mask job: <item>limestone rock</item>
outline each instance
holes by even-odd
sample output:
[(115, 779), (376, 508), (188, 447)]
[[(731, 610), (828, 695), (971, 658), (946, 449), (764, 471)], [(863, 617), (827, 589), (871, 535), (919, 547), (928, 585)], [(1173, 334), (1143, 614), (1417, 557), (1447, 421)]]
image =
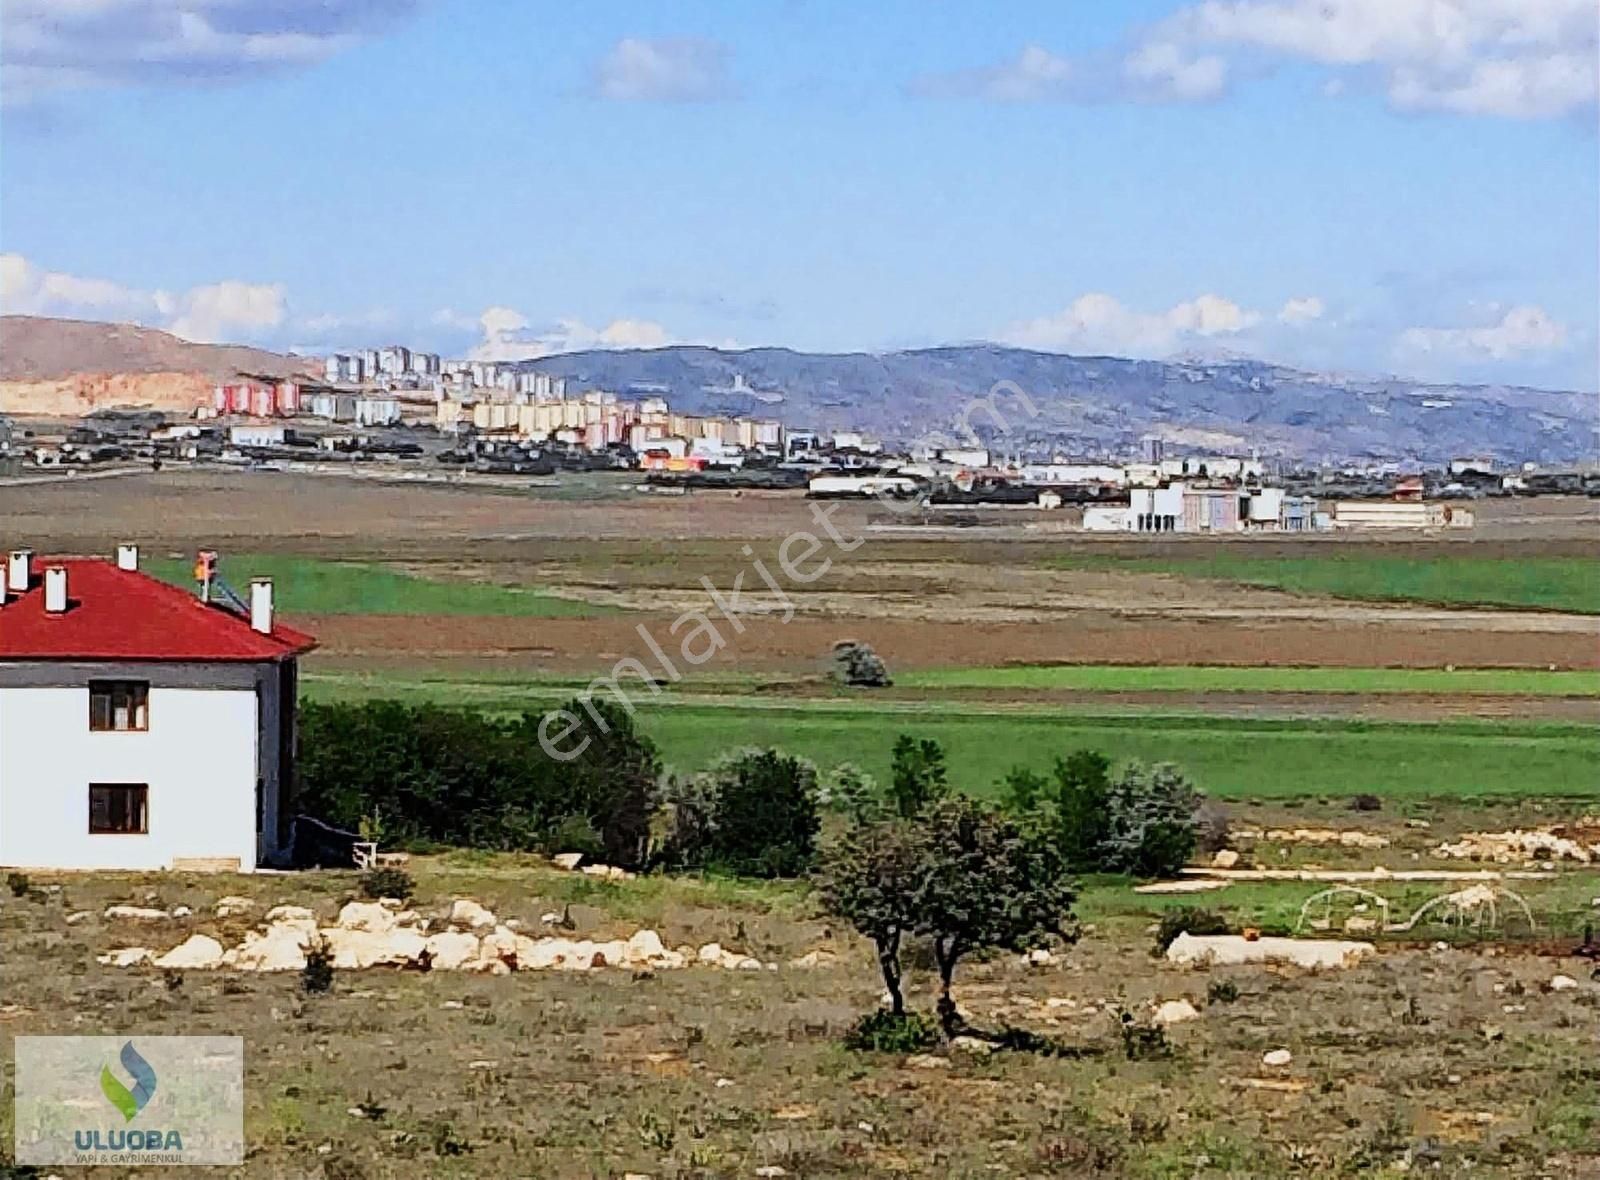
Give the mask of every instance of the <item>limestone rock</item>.
[(1155, 1010), (1152, 1019), (1157, 1026), (1165, 1027), (1200, 1018), (1200, 1012), (1187, 999), (1176, 999), (1161, 1003)]
[(551, 859), (553, 866), (566, 871), (575, 871), (582, 862), (584, 854), (580, 852), (565, 852), (554, 855)]
[(265, 916), (267, 923), (276, 923), (284, 921), (308, 921), (315, 922), (315, 913), (309, 908), (297, 905), (281, 904), (269, 910)]
[(1184, 932), (1172, 941), (1167, 951), (1167, 960), (1180, 965), (1238, 965), (1280, 963), (1311, 969), (1334, 969), (1354, 966), (1364, 958), (1377, 953), (1373, 943), (1356, 941), (1262, 937), (1251, 940), (1239, 935), (1194, 936)]
[(104, 917), (108, 919), (135, 921), (168, 921), (172, 916), (166, 911), (154, 908), (129, 905), (112, 905), (105, 910)]
[(293, 919), (267, 926), (265, 932), (249, 932), (234, 953), (234, 965), (238, 970), (268, 972), (299, 970), (306, 966), (306, 949), (316, 934), (315, 921), (307, 919)]
[(153, 953), (148, 948), (140, 947), (129, 947), (111, 951), (97, 957), (97, 962), (120, 968), (127, 968), (147, 962), (151, 959)]
[(340, 911), (335, 924), (337, 929), (348, 931), (383, 934), (393, 930), (397, 925), (394, 913), (377, 902), (367, 903), (353, 901), (345, 905)]
[(204, 934), (196, 934), (154, 961), (154, 965), (161, 968), (184, 969), (212, 969), (221, 965), (225, 951), (220, 942)]
[(1564, 974), (1556, 974), (1549, 982), (1549, 990), (1553, 992), (1569, 990), (1579, 987), (1578, 980)]
[(479, 957), (480, 945), (478, 937), (470, 933), (455, 931), (444, 931), (428, 936), (425, 941), (425, 948), (431, 957), (431, 966), (437, 970), (458, 970)]
[(417, 961), (426, 949), (426, 940), (414, 929), (392, 927), (382, 930), (341, 925), (322, 931), (332, 957), (332, 966), (336, 969), (361, 969), (382, 965), (403, 965)]
[(248, 914), (254, 910), (255, 904), (253, 900), (246, 897), (229, 895), (219, 899), (215, 906), (215, 916), (219, 918), (228, 918)]
[(1284, 1047), (1267, 1052), (1262, 1059), (1262, 1065), (1270, 1067), (1284, 1067), (1290, 1065), (1293, 1059), (1291, 1052)]
[(497, 927), (498, 920), (492, 912), (473, 899), (463, 898), (454, 901), (449, 914), (450, 925), (481, 929)]
[(1212, 866), (1216, 868), (1227, 869), (1235, 867), (1239, 863), (1240, 855), (1237, 851), (1230, 849), (1223, 849), (1216, 852), (1212, 859)]

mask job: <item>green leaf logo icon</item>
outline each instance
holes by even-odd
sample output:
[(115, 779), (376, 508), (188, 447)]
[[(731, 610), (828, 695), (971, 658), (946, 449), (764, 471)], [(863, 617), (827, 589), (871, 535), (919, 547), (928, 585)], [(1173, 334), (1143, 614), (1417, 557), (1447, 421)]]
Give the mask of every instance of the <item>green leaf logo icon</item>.
[(108, 1067), (103, 1066), (100, 1078), (100, 1086), (107, 1099), (122, 1113), (126, 1121), (130, 1121), (138, 1114), (138, 1106), (132, 1094), (111, 1072)]

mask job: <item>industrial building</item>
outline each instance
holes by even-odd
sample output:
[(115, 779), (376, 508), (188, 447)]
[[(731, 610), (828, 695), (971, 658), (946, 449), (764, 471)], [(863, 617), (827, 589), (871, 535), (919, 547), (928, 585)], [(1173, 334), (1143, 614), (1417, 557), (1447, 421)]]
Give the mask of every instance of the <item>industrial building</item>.
[(137, 547), (123, 545), (113, 560), (78, 557), (35, 559), (27, 549), (10, 553), (0, 591), (0, 865), (40, 869), (156, 870), (205, 868), (244, 871), (289, 859), (290, 827), (286, 793), (292, 780), (298, 657), (315, 646), (312, 638), (275, 620), (272, 582), (252, 581), (246, 602), (223, 605), (221, 583), (207, 580), (208, 600), (140, 572)]

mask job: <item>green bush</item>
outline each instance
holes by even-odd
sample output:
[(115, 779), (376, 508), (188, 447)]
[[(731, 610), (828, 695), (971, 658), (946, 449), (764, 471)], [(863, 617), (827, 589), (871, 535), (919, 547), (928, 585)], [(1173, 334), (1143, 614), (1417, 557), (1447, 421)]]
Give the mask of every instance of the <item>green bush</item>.
[(653, 796), (660, 812), (651, 843), (658, 864), (678, 868), (713, 868), (742, 875), (762, 877), (795, 876), (810, 869), (820, 824), (816, 768), (810, 762), (770, 748), (733, 751), (722, 756), (709, 769), (688, 779), (666, 778)]
[(333, 955), (325, 940), (319, 937), (307, 947), (305, 963), (301, 973), (301, 985), (303, 990), (311, 995), (329, 992), (333, 981)]
[(1205, 908), (1182, 906), (1166, 911), (1159, 921), (1153, 954), (1163, 956), (1179, 934), (1187, 933), (1194, 936), (1221, 935), (1231, 933), (1230, 923), (1221, 914)]
[(845, 1044), (848, 1048), (858, 1051), (906, 1054), (925, 1051), (939, 1042), (938, 1024), (931, 1018), (915, 1012), (894, 1013), (886, 1009), (878, 1009), (861, 1017), (846, 1035)]
[(414, 893), (415, 883), (410, 874), (402, 869), (394, 867), (382, 867), (367, 870), (360, 879), (360, 889), (364, 897), (374, 900), (393, 897), (403, 902), (410, 900)]
[(1009, 804), (1020, 813), (1030, 815), (1046, 837), (1052, 841), (1071, 872), (1089, 872), (1101, 869), (1104, 856), (1104, 844), (1109, 833), (1108, 799), (1111, 787), (1109, 758), (1097, 751), (1082, 749), (1055, 760), (1049, 780), (1022, 767), (1012, 771), (1002, 783)]
[(929, 805), (945, 797), (949, 790), (944, 751), (938, 742), (930, 739), (916, 739), (902, 733), (896, 740), (892, 751), (891, 796), (898, 814), (904, 818), (912, 818)]
[(1213, 979), (1208, 983), (1207, 992), (1207, 1004), (1234, 1003), (1239, 997), (1239, 990), (1236, 983), (1231, 980), (1223, 979)]
[(30, 878), (24, 873), (13, 871), (7, 874), (6, 883), (13, 897), (20, 898), (27, 896), (31, 888)]
[(635, 729), (631, 715), (614, 703), (576, 701), (555, 713), (548, 732), (564, 734), (556, 749), (577, 752), (570, 760), (551, 756), (540, 742), (541, 713), (501, 719), (470, 710), (379, 700), (362, 703), (308, 704), (301, 708), (296, 808), (326, 822), (352, 831), (381, 812), (384, 838), (407, 849), (444, 845), (523, 851), (547, 848), (576, 815), (594, 826), (602, 855), (611, 863), (634, 868), (643, 860), (648, 840), (652, 792), (661, 767), (655, 745)]
[(1100, 866), (1106, 871), (1130, 873), (1142, 877), (1170, 876), (1178, 872), (1194, 853), (1198, 837), (1198, 813), (1204, 798), (1175, 766), (1161, 763), (1148, 768), (1137, 762), (1127, 765), (1111, 785), (1106, 801), (1107, 827)]

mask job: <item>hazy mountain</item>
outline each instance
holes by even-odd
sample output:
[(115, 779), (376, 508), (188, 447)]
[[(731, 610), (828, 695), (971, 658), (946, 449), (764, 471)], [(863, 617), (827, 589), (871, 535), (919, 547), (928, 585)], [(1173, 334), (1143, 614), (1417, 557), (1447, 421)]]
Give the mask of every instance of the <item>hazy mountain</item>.
[[(1559, 463), (1594, 457), (1600, 449), (1600, 395), (1497, 385), (1439, 385), (1394, 378), (1371, 379), (1315, 374), (1250, 359), (1153, 361), (1071, 356), (981, 344), (876, 354), (807, 354), (776, 348), (730, 351), (693, 346), (624, 352), (594, 350), (525, 361), (522, 366), (562, 375), (577, 384), (637, 395), (655, 391), (685, 412), (738, 413), (778, 419), (793, 427), (860, 428), (892, 441), (954, 433), (960, 416), (999, 381), (1015, 382), (1038, 410), (1032, 415), (1014, 395), (1002, 393), (996, 402), (1007, 424), (1002, 446), (1052, 443), (1087, 453), (1132, 450), (1144, 434), (1156, 434), (1176, 444), (1259, 450), (1265, 454), (1311, 459), (1371, 458), (1441, 460), (1472, 453)], [(968, 417), (982, 435), (991, 433), (992, 416), (978, 408)]]

